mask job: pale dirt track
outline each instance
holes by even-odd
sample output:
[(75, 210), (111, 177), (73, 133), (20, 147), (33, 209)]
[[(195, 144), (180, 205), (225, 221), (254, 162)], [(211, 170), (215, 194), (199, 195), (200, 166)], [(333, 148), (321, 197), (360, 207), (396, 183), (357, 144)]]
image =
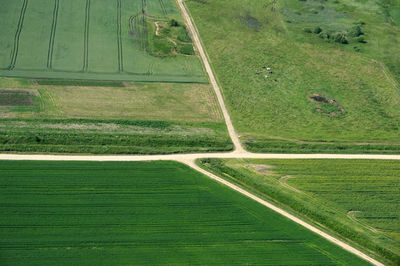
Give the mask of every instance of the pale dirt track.
[(294, 216), (280, 208), (219, 177), (199, 167), (195, 162), (199, 158), (226, 158), (249, 159), (377, 159), (400, 160), (400, 155), (359, 155), (337, 154), (259, 154), (247, 152), (242, 146), (233, 126), (231, 119), (225, 105), (221, 91), (217, 83), (195, 27), (182, 0), (176, 0), (180, 9), (205, 68), (215, 92), (227, 126), (229, 134), (235, 147), (234, 151), (229, 153), (208, 153), (186, 154), (154, 155), (103, 155), (99, 156), (91, 155), (36, 155), (14, 154), (0, 154), (0, 160), (22, 160), (45, 161), (161, 161), (177, 161), (183, 163), (224, 185), (258, 202), (264, 206), (284, 216), (348, 251), (356, 255), (374, 265), (385, 265), (340, 240), (330, 235)]
[(232, 141), (234, 145), (236, 151), (241, 152), (245, 152), (242, 146), (238, 136), (234, 128), (229, 114), (226, 107), (221, 91), (213, 73), (212, 69), (209, 63), (208, 58), (204, 50), (201, 42), (196, 28), (193, 23), (189, 14), (182, 0), (177, 0), (178, 5), (181, 11), (182, 16), (184, 19), (189, 31), (193, 41), (195, 45), (203, 63), (205, 70), (207, 73), (216, 95), (219, 104), (224, 117), (229, 134)]

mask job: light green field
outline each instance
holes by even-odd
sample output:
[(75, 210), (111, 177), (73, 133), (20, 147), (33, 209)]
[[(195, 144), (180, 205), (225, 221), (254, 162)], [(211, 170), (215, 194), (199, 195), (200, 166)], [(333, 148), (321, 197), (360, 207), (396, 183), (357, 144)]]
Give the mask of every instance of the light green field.
[[(78, 153), (139, 154), (221, 151), (231, 150), (232, 146), (214, 94), (210, 85), (200, 84), (114, 82), (47, 80), (36, 81), (47, 85), (41, 85), (33, 81), (22, 79), (0, 78), (0, 89), (0, 95), (7, 96), (0, 99), (0, 152)], [(25, 106), (30, 100), (33, 106)]]
[[(400, 111), (398, 107), (400, 103), (400, 26), (397, 22), (399, 1), (313, 0), (302, 1), (248, 0), (228, 0), (204, 1), (188, 0), (187, 4), (195, 22), (221, 86), (235, 126), (247, 148), (257, 152), (293, 152), (297, 153), (312, 152), (343, 153), (400, 153)], [(343, 107), (344, 111), (334, 115), (328, 115), (340, 110), (335, 104), (318, 102), (310, 98), (315, 94), (319, 94)], [(358, 37), (351, 36), (358, 25), (361, 29), (365, 43), (360, 43)], [(334, 41), (338, 32), (347, 36), (348, 44), (342, 44)], [(316, 30), (320, 26), (321, 34), (305, 32)]]
[(115, 265), (168, 265), (188, 264), (205, 265), (228, 264), (299, 265), (368, 265), (360, 259), (255, 202), (215, 182), (183, 165), (173, 162), (41, 162), (31, 162), (1, 161), (0, 166), (0, 255), (3, 265), (62, 265), (81, 264), (96, 265), (100, 264)]
[(221, 176), (242, 186), (257, 194), (279, 203), (297, 213), (337, 232), (341, 235), (374, 251), (387, 258), (395, 264), (400, 262), (400, 214), (399, 210), (400, 194), (400, 164), (396, 161), (358, 160), (221, 160), (214, 159), (203, 161), (204, 165)]
[[(150, 55), (149, 51), (137, 45), (135, 41), (136, 35), (132, 27), (132, 18), (136, 16), (141, 19), (134, 22), (147, 24), (150, 19), (156, 21), (167, 21), (172, 18), (182, 22), (178, 8), (174, 0), (114, 0), (110, 1), (98, 0), (3, 0), (0, 12), (0, 33), (2, 37), (0, 41), (0, 76), (100, 80), (166, 81), (183, 82), (207, 82), (199, 58), (194, 55), (189, 56), (180, 54), (166, 57), (158, 57)], [(138, 37), (144, 42), (148, 42), (148, 37), (155, 34), (152, 32), (146, 32)]]

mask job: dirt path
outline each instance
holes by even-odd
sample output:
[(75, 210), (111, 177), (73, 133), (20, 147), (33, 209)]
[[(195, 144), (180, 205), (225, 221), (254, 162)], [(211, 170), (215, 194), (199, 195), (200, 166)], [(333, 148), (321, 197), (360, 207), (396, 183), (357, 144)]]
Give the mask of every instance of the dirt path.
[(182, 14), (195, 46), (196, 47), (201, 59), (203, 62), (204, 66), (214, 90), (224, 117), (230, 137), (234, 145), (235, 152), (244, 152), (244, 149), (234, 128), (229, 114), (226, 108), (221, 91), (216, 80), (203, 47), (201, 42), (196, 28), (190, 17), (188, 12), (182, 0), (177, 0), (177, 2)]
[(291, 178), (295, 178), (297, 176), (285, 175), (287, 176), (283, 176), (279, 179), (279, 183), (283, 186), (293, 191), (298, 193), (302, 193), (302, 192), (294, 187), (290, 186), (287, 182), (287, 180)]
[(357, 223), (371, 231), (375, 233), (379, 232), (378, 231), (378, 230), (373, 227), (367, 225), (359, 221), (355, 216), (357, 213), (361, 213), (361, 211), (348, 211), (347, 213), (347, 217), (353, 221)]

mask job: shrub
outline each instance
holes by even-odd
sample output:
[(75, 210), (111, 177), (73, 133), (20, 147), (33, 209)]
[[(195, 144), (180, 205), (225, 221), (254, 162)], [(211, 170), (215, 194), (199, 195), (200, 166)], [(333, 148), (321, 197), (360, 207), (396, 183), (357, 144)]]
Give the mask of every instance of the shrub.
[(356, 41), (360, 43), (367, 43), (367, 42), (364, 37), (365, 36), (360, 36), (356, 38)]
[(338, 32), (333, 35), (333, 39), (336, 40), (334, 41), (342, 44), (348, 44), (348, 39), (346, 33), (340, 32)]
[(309, 28), (304, 28), (303, 31), (307, 33), (312, 33), (312, 30)]
[(171, 19), (169, 23), (170, 25), (170, 26), (174, 27), (178, 27), (179, 26), (179, 22), (177, 20), (173, 19)]
[(318, 34), (320, 34), (322, 31), (322, 29), (318, 26), (314, 28), (313, 33)]
[(350, 35), (350, 36), (354, 37), (358, 37), (364, 34), (360, 26), (356, 26), (352, 28), (349, 33)]
[(326, 32), (321, 32), (319, 35), (320, 38), (328, 40), (329, 38), (330, 40), (330, 34)]

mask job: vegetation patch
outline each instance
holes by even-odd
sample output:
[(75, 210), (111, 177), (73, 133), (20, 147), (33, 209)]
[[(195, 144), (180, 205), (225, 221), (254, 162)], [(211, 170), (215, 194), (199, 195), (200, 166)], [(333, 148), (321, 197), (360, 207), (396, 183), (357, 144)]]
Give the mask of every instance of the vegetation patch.
[(124, 87), (124, 84), (120, 81), (106, 81), (86, 80), (72, 80), (52, 79), (34, 79), (36, 80), (32, 81), (38, 85), (44, 85), (65, 86), (87, 86), (106, 87)]
[(329, 98), (325, 96), (320, 94), (314, 93), (310, 98), (312, 101), (316, 103), (318, 107), (315, 110), (315, 112), (325, 115), (332, 116), (337, 116), (346, 113), (345, 108), (336, 101), (335, 99)]
[(252, 16), (248, 13), (244, 16), (239, 18), (250, 28), (254, 29), (258, 30), (257, 29), (261, 28), (261, 26), (260, 22), (256, 18)]
[(167, 57), (179, 55), (195, 55), (192, 42), (189, 36), (185, 25), (173, 19), (172, 19), (168, 21), (150, 21), (148, 26), (150, 29), (148, 39), (149, 44), (148, 47), (148, 53), (154, 56), (161, 57)]
[(187, 166), (174, 162), (98, 162), (0, 161), (0, 202), (2, 217), (0, 221), (0, 251), (2, 263), (9, 265), (69, 265), (84, 261), (91, 265), (105, 264), (110, 265), (141, 265), (190, 264), (211, 265), (220, 264), (317, 265), (368, 265), (363, 260), (256, 202), (211, 180)]
[[(387, 263), (397, 265), (400, 261), (400, 222), (398, 208), (400, 197), (398, 192), (400, 184), (398, 162), (394, 161), (368, 160), (263, 160), (205, 159), (201, 161), (203, 166), (224, 178), (241, 186), (269, 200), (280, 203), (285, 208), (289, 208), (305, 219), (310, 219), (329, 228), (343, 236), (388, 259)], [(259, 171), (263, 166), (274, 171)]]
[(7, 107), (28, 106), (32, 106), (34, 105), (34, 101), (33, 101), (31, 92), (27, 91), (1, 90), (0, 88), (0, 107)]

